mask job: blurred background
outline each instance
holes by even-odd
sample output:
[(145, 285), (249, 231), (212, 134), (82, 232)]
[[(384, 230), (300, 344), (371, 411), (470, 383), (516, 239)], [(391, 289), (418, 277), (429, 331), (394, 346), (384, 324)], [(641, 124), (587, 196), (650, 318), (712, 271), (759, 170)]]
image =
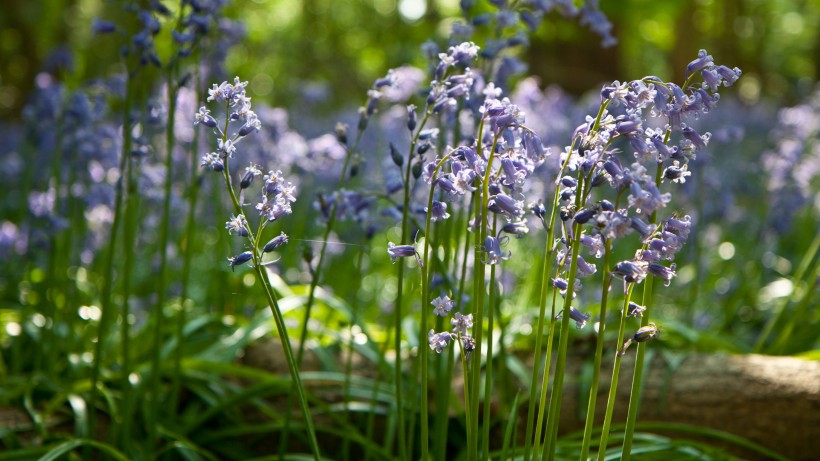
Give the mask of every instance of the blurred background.
[[(820, 3), (816, 0), (621, 0), (601, 2), (601, 9), (613, 23), (617, 46), (602, 49), (599, 36), (577, 22), (564, 20), (558, 12), (551, 13), (531, 38), (531, 46), (520, 56), (543, 84), (556, 84), (572, 95), (579, 95), (608, 81), (634, 79), (650, 74), (679, 79), (685, 66), (701, 47), (744, 71), (738, 96), (748, 105), (765, 98), (791, 105), (812, 92), (820, 67)], [(407, 63), (422, 65), (419, 45), (429, 39), (445, 39), (459, 16), (459, 0), (252, 0), (226, 3), (225, 15), (242, 21), (245, 37), (229, 51), (226, 63), (231, 72), (249, 80), (254, 98), (284, 108), (307, 99), (321, 106), (342, 107), (360, 103), (365, 90), (388, 69)], [(0, 17), (0, 119), (16, 119), (33, 86), (35, 75), (41, 71), (58, 72), (65, 80), (78, 84), (92, 78), (111, 74), (118, 65), (118, 41), (93, 36), (89, 26), (94, 17), (126, 21), (119, 2), (92, 0), (4, 0)], [(172, 51), (159, 49), (160, 57)]]
[[(158, 349), (176, 365), (171, 385), (154, 383), (144, 395), (173, 395), (185, 412), (165, 411), (166, 427), (186, 427), (192, 440), (228, 459), (250, 459), (244, 438), (224, 444), (214, 432), (257, 429), (230, 401), (247, 370), (235, 364), (258, 339), (275, 333), (268, 312), (260, 309), (253, 275), (244, 267), (227, 270), (225, 258), (247, 249), (223, 227), (230, 214), (220, 177), (199, 166), (200, 155), (213, 149), (214, 139), (191, 123), (209, 85), (238, 76), (245, 81), (263, 129), (242, 141), (240, 161), (280, 170), (299, 188), (293, 217), (275, 225), (292, 237), (271, 268), (284, 299), (292, 337), (299, 334), (307, 290), (322, 238), (332, 242), (306, 347), (318, 357), (314, 369), (335, 370), (342, 348), (361, 346), (366, 366), (384, 371), (397, 280), (385, 249), (388, 241), (398, 241), (395, 169), (386, 142), (407, 143), (405, 98), (423, 102), (424, 70), (402, 71), (411, 83), (400, 98), (385, 97), (354, 154), (347, 194), (359, 202), (327, 237), (321, 212), (339, 191), (334, 190), (348, 146), (333, 133), (337, 120), (349, 124), (352, 142), (368, 89), (389, 70), (408, 64), (428, 70), (430, 42), (442, 49), (459, 40), (450, 31), (471, 29), (470, 39), (484, 47), (520, 25), (492, 28), (506, 18), (494, 5), (505, 1), (427, 0), (140, 0), (2, 0), (0, 16), (0, 208), (0, 383), (0, 409), (39, 408), (82, 426), (83, 414), (67, 412), (65, 401), (102, 368), (103, 388), (139, 392)], [(554, 153), (561, 152), (584, 117), (597, 112), (602, 84), (656, 75), (663, 81), (683, 83), (686, 66), (705, 48), (718, 64), (742, 68), (743, 75), (708, 116), (686, 122), (712, 139), (692, 164), (693, 177), (676, 190), (668, 211), (691, 216), (694, 230), (677, 259), (677, 279), (659, 295), (651, 318), (664, 328), (653, 348), (671, 364), (696, 352), (755, 353), (820, 358), (820, 236), (820, 0), (602, 0), (603, 21), (591, 25), (561, 14), (561, 1), (520, 0), (516, 5), (550, 4), (556, 7), (535, 30), (521, 24), (517, 43), (478, 65), (508, 65), (505, 94), (526, 113), (526, 123)], [(499, 304), (505, 350), (530, 351), (535, 340), (532, 325), (542, 283), (532, 258), (513, 258), (504, 265), (505, 298)], [(155, 66), (143, 62), (132, 75), (133, 106), (126, 104), (123, 50), (154, 16), (158, 17)], [(192, 12), (194, 2), (210, 6), (193, 54), (186, 54), (170, 33), (180, 11)], [(13, 432), (0, 427), (0, 448), (43, 447), (71, 430), (33, 432), (31, 424)], [(121, 255), (109, 237), (127, 162), (129, 220)], [(514, 256), (542, 253), (542, 226), (531, 218), (532, 235), (508, 244)], [(519, 378), (498, 378), (509, 389), (529, 385), (520, 373), (528, 367), (512, 354), (502, 369)], [(105, 324), (101, 318), (106, 276), (123, 311)], [(810, 447), (765, 430), (757, 439), (779, 449)], [(583, 354), (594, 342), (596, 332), (572, 328), (573, 347)], [(165, 203), (173, 210), (167, 242), (158, 237), (159, 211)], [(532, 198), (551, 197), (552, 181), (535, 181)], [(615, 42), (603, 47), (607, 35), (592, 30), (610, 20)], [(116, 33), (94, 34), (100, 18), (117, 25)], [(160, 250), (170, 254), (165, 280), (156, 267)], [(179, 71), (175, 98), (166, 94), (172, 68)], [(578, 297), (584, 310), (593, 309), (597, 290)], [(211, 433), (199, 432), (200, 413), (213, 416)], [(773, 406), (772, 415), (732, 420), (783, 421)], [(460, 3), (469, 3), (473, 27), (465, 25)], [(123, 110), (134, 124), (130, 136), (123, 137)], [(615, 258), (631, 259), (635, 248), (618, 249)], [(167, 302), (158, 301), (157, 280), (167, 288)], [(418, 338), (415, 323), (407, 321), (408, 338)], [(104, 260), (109, 251), (117, 256), (114, 271)], [(123, 329), (100, 340), (106, 327)], [(133, 359), (133, 382), (124, 358)], [(166, 176), (171, 178), (167, 195), (161, 190)], [(117, 424), (131, 420), (124, 410)], [(133, 440), (145, 438), (137, 427)]]

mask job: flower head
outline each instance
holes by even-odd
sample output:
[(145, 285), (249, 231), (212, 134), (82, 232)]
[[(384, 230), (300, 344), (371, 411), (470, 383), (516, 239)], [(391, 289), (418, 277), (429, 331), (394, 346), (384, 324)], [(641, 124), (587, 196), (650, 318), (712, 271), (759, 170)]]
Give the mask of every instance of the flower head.
[(452, 309), (454, 305), (452, 300), (448, 296), (444, 295), (445, 296), (440, 296), (434, 299), (431, 303), (434, 307), (433, 313), (438, 316), (445, 317)]

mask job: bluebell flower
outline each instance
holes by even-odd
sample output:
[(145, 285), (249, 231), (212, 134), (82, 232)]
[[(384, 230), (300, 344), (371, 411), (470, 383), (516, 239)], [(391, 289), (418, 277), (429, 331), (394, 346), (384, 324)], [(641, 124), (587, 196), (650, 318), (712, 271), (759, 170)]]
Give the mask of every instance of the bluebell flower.
[(453, 328), (453, 333), (460, 336), (469, 336), (469, 329), (473, 327), (473, 315), (471, 314), (464, 316), (459, 312), (456, 312), (453, 317), (450, 321)]
[(647, 326), (640, 327), (637, 331), (632, 337), (627, 339), (621, 349), (616, 353), (620, 356), (623, 356), (628, 348), (632, 342), (646, 342), (652, 339), (656, 336), (659, 331), (655, 324), (650, 322)]
[(194, 125), (202, 124), (210, 128), (216, 128), (217, 124), (216, 120), (210, 115), (210, 110), (203, 105), (195, 115)]
[(600, 229), (604, 237), (611, 240), (621, 238), (633, 232), (633, 223), (630, 217), (621, 211), (605, 211), (600, 213), (596, 217), (596, 226)]
[(279, 236), (275, 237), (268, 242), (263, 248), (262, 252), (266, 253), (274, 251), (280, 247), (288, 242), (288, 236), (282, 231)]
[(443, 349), (447, 347), (449, 343), (452, 339), (452, 334), (446, 331), (438, 333), (431, 329), (428, 333), (428, 342), (429, 348), (437, 353), (441, 353)]
[(501, 250), (501, 245), (507, 241), (507, 237), (495, 238), (497, 237), (488, 236), (485, 240), (483, 249), (484, 251), (484, 256), (482, 262), (483, 264), (492, 265), (499, 264), (500, 262), (508, 260), (511, 256), (511, 252), (505, 252)]
[(591, 315), (582, 313), (574, 307), (570, 306), (570, 319), (576, 322), (576, 328), (580, 329), (584, 327), (587, 323), (591, 317)]
[(245, 170), (243, 176), (240, 181), (240, 189), (246, 189), (252, 184), (253, 180), (256, 176), (261, 176), (262, 174), (257, 165), (251, 163)]
[(628, 303), (627, 316), (638, 318), (642, 317), (643, 313), (646, 311), (646, 307), (633, 302)]
[(434, 307), (433, 314), (442, 317), (448, 315), (454, 306), (453, 302), (448, 296), (445, 295), (437, 297), (431, 303)]
[(674, 160), (672, 164), (664, 169), (662, 175), (664, 179), (668, 179), (675, 183), (679, 183), (681, 184), (685, 183), (687, 177), (691, 175), (691, 173), (688, 169), (688, 164), (684, 163), (682, 166), (678, 160)]
[(241, 214), (237, 216), (232, 215), (230, 220), (226, 222), (225, 227), (228, 231), (229, 235), (231, 234), (235, 234), (241, 237), (247, 237), (249, 234), (247, 227), (248, 223), (244, 215)]
[(512, 234), (516, 235), (517, 238), (521, 238), (530, 231), (527, 226), (526, 221), (520, 220), (522, 221), (513, 221), (505, 223), (501, 228), (501, 232)]
[(235, 266), (238, 266), (246, 263), (252, 259), (254, 255), (250, 251), (246, 251), (236, 256), (227, 258), (228, 260), (228, 265), (233, 271)]
[(420, 257), (418, 253), (413, 245), (396, 245), (392, 242), (388, 242), (388, 247), (387, 251), (392, 263), (395, 263), (398, 258), (414, 257), (419, 265), (419, 266), (424, 267)]
[(671, 282), (672, 278), (676, 276), (675, 268), (675, 264), (673, 264), (669, 267), (667, 267), (657, 263), (650, 263), (647, 268), (648, 272), (658, 278), (664, 280), (664, 285), (669, 286)]
[(708, 67), (714, 67), (714, 60), (712, 56), (708, 54), (706, 50), (701, 49), (698, 54), (698, 58), (689, 63), (686, 68), (685, 77), (687, 78), (691, 75), (704, 69)]
[(92, 32), (95, 34), (106, 34), (115, 32), (118, 29), (114, 23), (95, 17), (92, 21)]
[(443, 202), (437, 201), (433, 201), (432, 206), (432, 210), (427, 210), (425, 207), (425, 212), (429, 212), (431, 215), (431, 221), (435, 222), (448, 219), (450, 215), (447, 211), (447, 204)]
[(576, 260), (577, 268), (577, 277), (584, 278), (594, 274), (597, 272), (597, 267), (593, 264), (586, 262), (584, 258), (579, 255)]
[(216, 172), (220, 172), (224, 170), (224, 164), (221, 156), (214, 152), (204, 155), (200, 163), (201, 166), (209, 169)]
[(613, 274), (621, 277), (627, 282), (634, 283), (639, 283), (643, 281), (647, 275), (647, 270), (648, 262), (637, 260), (629, 260), (617, 263), (613, 271)]
[(464, 353), (465, 360), (470, 360), (471, 355), (474, 350), (476, 346), (475, 340), (472, 336), (464, 335), (460, 335), (462, 349)]
[(489, 198), (488, 209), (493, 212), (504, 215), (510, 221), (524, 216), (524, 212), (523, 206), (524, 206), (523, 201), (516, 200), (503, 193), (499, 193)]

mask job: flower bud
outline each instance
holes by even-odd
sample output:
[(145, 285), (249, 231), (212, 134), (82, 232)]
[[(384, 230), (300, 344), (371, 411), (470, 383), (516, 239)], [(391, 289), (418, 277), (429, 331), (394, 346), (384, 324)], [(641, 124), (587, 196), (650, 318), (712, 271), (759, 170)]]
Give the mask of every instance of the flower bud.
[(401, 168), (403, 164), (403, 158), (401, 154), (391, 141), (391, 143), (389, 143), (389, 146), (391, 158), (394, 164), (399, 167)]
[(287, 235), (283, 232), (280, 235), (274, 238), (267, 243), (262, 250), (264, 254), (265, 253), (271, 252), (275, 250), (283, 245), (287, 243), (288, 239)]

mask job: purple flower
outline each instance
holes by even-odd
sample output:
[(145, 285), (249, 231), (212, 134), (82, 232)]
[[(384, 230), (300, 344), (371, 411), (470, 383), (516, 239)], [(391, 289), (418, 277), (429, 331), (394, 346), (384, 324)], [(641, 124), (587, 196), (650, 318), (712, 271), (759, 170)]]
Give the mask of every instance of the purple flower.
[(431, 329), (428, 333), (428, 340), (429, 348), (437, 353), (441, 353), (444, 348), (446, 348), (449, 343), (452, 339), (452, 335), (447, 331), (436, 333)]
[(445, 220), (451, 216), (447, 211), (447, 204), (443, 202), (437, 201), (433, 201), (432, 206), (432, 210), (427, 210), (425, 207), (425, 212), (430, 212), (431, 216), (431, 221), (436, 222), (436, 221)]
[(104, 20), (95, 17), (92, 21), (92, 30), (94, 34), (106, 34), (116, 32), (117, 28), (115, 24), (109, 21)]
[(522, 217), (524, 216), (523, 202), (515, 200), (507, 195), (502, 193), (498, 193), (489, 199), (488, 208), (492, 212), (504, 215), (509, 220)]
[(389, 242), (387, 251), (391, 259), (391, 263), (395, 263), (396, 259), (400, 258), (409, 257), (414, 257), (419, 265), (419, 266), (423, 266), (423, 264), (418, 253), (413, 245), (396, 245), (392, 242)]
[(262, 172), (255, 164), (251, 163), (247, 168), (246, 166), (245, 172), (240, 182), (240, 189), (245, 189), (249, 187), (252, 183), (253, 179), (257, 176), (261, 176)]
[(458, 312), (456, 312), (453, 317), (450, 321), (453, 328), (453, 333), (457, 335), (464, 336), (468, 335), (468, 330), (473, 327), (473, 315), (469, 314), (465, 316)]
[(576, 322), (576, 327), (579, 329), (583, 328), (587, 323), (590, 318), (590, 314), (584, 314), (579, 311), (574, 307), (570, 307), (570, 319)]
[(624, 261), (617, 263), (612, 274), (622, 277), (626, 282), (635, 283), (639, 283), (646, 277), (648, 262), (637, 260), (630, 260), (628, 261)]
[(252, 259), (254, 255), (250, 251), (246, 251), (236, 256), (227, 258), (228, 260), (228, 265), (233, 271), (235, 266), (241, 265), (246, 263)]
[(203, 105), (195, 115), (194, 125), (202, 124), (208, 127), (213, 128), (217, 127), (217, 123), (215, 119), (210, 115), (210, 110)]
[(598, 268), (593, 264), (587, 263), (582, 256), (579, 255), (576, 260), (577, 266), (577, 277), (582, 278), (587, 277), (596, 273)]
[(647, 269), (649, 273), (663, 280), (665, 286), (669, 286), (671, 282), (672, 278), (676, 276), (675, 267), (673, 263), (670, 268), (657, 263), (650, 263)]
[(501, 231), (502, 232), (516, 235), (517, 238), (522, 238), (524, 234), (527, 234), (529, 230), (525, 221), (514, 221), (506, 223), (502, 226)]
[(490, 236), (485, 238), (484, 249), (484, 256), (483, 263), (489, 265), (494, 265), (507, 260), (511, 257), (511, 252), (503, 252), (501, 249), (501, 245), (507, 241), (507, 237), (498, 238)]
[(628, 306), (627, 315), (633, 317), (638, 318), (642, 317), (643, 313), (646, 311), (646, 307), (637, 304), (631, 301)]
[(266, 253), (274, 251), (280, 247), (288, 242), (288, 236), (282, 231), (279, 236), (275, 237), (268, 242), (263, 248), (262, 252)]
[(698, 58), (697, 58), (688, 64), (686, 69), (685, 76), (687, 78), (691, 75), (704, 69), (710, 67), (714, 67), (713, 57), (706, 52), (708, 51), (701, 49), (698, 54)]
[(237, 216), (232, 215), (230, 220), (226, 222), (225, 228), (228, 229), (229, 234), (235, 234), (241, 237), (246, 237), (250, 234), (247, 229), (247, 221), (244, 215), (241, 214)]
[(224, 164), (222, 159), (220, 155), (214, 152), (204, 155), (200, 163), (201, 166), (209, 169), (216, 172), (220, 172), (224, 170)]
[(433, 314), (442, 317), (448, 315), (454, 306), (453, 301), (449, 297), (445, 295), (446, 296), (440, 296), (434, 299), (431, 303), (434, 307)]

